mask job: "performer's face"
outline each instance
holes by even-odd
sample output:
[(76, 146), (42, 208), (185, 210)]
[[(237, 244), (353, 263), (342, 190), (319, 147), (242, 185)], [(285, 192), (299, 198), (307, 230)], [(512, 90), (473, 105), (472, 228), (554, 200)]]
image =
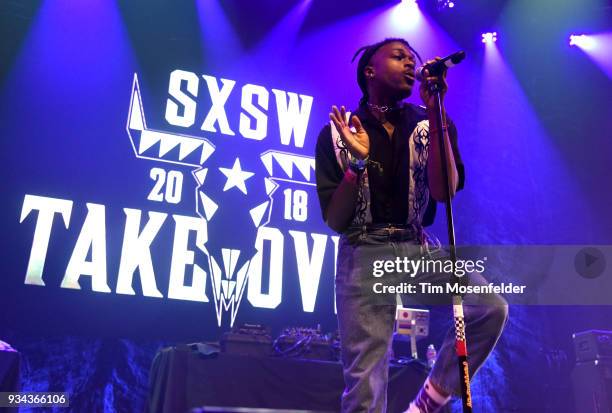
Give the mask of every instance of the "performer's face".
[(415, 79), (415, 58), (413, 54), (407, 46), (400, 42), (391, 42), (381, 47), (373, 56), (366, 70), (366, 76), (370, 78), (371, 85), (376, 92), (388, 95), (399, 100), (406, 98), (411, 94)]

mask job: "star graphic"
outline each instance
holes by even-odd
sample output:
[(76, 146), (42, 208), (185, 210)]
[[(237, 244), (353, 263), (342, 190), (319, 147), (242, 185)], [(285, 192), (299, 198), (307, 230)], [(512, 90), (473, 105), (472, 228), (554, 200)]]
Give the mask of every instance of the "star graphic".
[(218, 168), (227, 178), (226, 184), (223, 189), (224, 192), (233, 187), (237, 187), (242, 192), (247, 195), (247, 189), (245, 183), (246, 180), (254, 175), (254, 173), (242, 170), (239, 159), (237, 157), (231, 169), (227, 168)]

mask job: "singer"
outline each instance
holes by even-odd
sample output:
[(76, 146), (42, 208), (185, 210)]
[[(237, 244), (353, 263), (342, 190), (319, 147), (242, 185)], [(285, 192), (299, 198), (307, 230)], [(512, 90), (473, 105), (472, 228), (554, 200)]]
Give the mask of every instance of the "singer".
[[(331, 122), (320, 131), (316, 147), (316, 171), (317, 189), (323, 217), (328, 226), (341, 234), (337, 262), (335, 289), (345, 387), (341, 402), (342, 412), (385, 412), (389, 357), (395, 314), (395, 297), (384, 304), (362, 287), (371, 281), (374, 260), (416, 259), (414, 249), (430, 258), (446, 256), (435, 237), (422, 229), (432, 224), (437, 203), (446, 199), (445, 183), (441, 171), (442, 162), (446, 162), (453, 195), (464, 187), (465, 170), (458, 148), (456, 127), (450, 120), (445, 139), (447, 159), (441, 159), (437, 135), (436, 106), (435, 99), (428, 86), (436, 81), (446, 93), (445, 70), (441, 75), (430, 76), (426, 67), (441, 59), (427, 61), (419, 91), (425, 108), (402, 101), (411, 95), (416, 78), (415, 65), (418, 54), (405, 39), (391, 38), (359, 49), (353, 60), (362, 53), (357, 65), (357, 83), (363, 94), (356, 111), (349, 117), (344, 107), (332, 107)], [(472, 376), (484, 362), (496, 344), (507, 320), (508, 308), (504, 298), (496, 294), (467, 294), (464, 298), (464, 307), (470, 370)], [(454, 395), (460, 395), (459, 373), (454, 347), (454, 335), (452, 330), (447, 334), (431, 372), (407, 411), (413, 413), (430, 413), (438, 411)], [(421, 274), (416, 278), (403, 281), (440, 283), (448, 281), (448, 274)], [(467, 274), (469, 285), (489, 285), (480, 273)], [(444, 296), (443, 304), (450, 304), (451, 294)], [(420, 303), (431, 304), (424, 294)]]

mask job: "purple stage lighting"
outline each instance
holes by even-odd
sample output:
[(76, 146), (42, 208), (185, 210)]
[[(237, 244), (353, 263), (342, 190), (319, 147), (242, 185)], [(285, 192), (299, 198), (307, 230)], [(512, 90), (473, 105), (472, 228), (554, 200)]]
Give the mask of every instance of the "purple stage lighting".
[(423, 19), (423, 17), (416, 0), (403, 0), (392, 8), (390, 19), (391, 26), (396, 30), (401, 30), (402, 32), (411, 31), (418, 27)]
[(609, 58), (612, 56), (612, 32), (607, 32), (603, 33), (599, 33), (572, 35), (569, 38), (569, 46), (575, 46), (583, 52), (590, 58), (605, 72), (608, 77), (612, 79), (612, 59)]
[(569, 46), (576, 46), (584, 50), (593, 50), (596, 45), (596, 39), (590, 36), (583, 34), (579, 35), (570, 35), (569, 40)]
[(482, 34), (482, 42), (486, 44), (490, 44), (496, 42), (497, 38), (497, 32), (488, 32)]

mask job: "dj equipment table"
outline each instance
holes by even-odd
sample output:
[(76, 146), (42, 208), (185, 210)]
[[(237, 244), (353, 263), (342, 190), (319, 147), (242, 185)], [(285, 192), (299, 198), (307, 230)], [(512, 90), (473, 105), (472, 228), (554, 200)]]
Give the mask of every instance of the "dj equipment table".
[[(344, 387), (341, 364), (337, 362), (320, 361), (263, 356), (248, 356), (220, 353), (204, 354), (191, 346), (184, 345), (160, 350), (153, 361), (149, 383), (149, 412), (154, 413), (170, 413), (187, 412), (194, 407), (209, 406), (309, 410), (336, 412), (340, 410), (340, 397)], [(405, 365), (391, 365), (388, 398), (388, 412), (393, 413), (405, 410), (427, 376), (428, 368), (419, 362), (410, 362)]]

